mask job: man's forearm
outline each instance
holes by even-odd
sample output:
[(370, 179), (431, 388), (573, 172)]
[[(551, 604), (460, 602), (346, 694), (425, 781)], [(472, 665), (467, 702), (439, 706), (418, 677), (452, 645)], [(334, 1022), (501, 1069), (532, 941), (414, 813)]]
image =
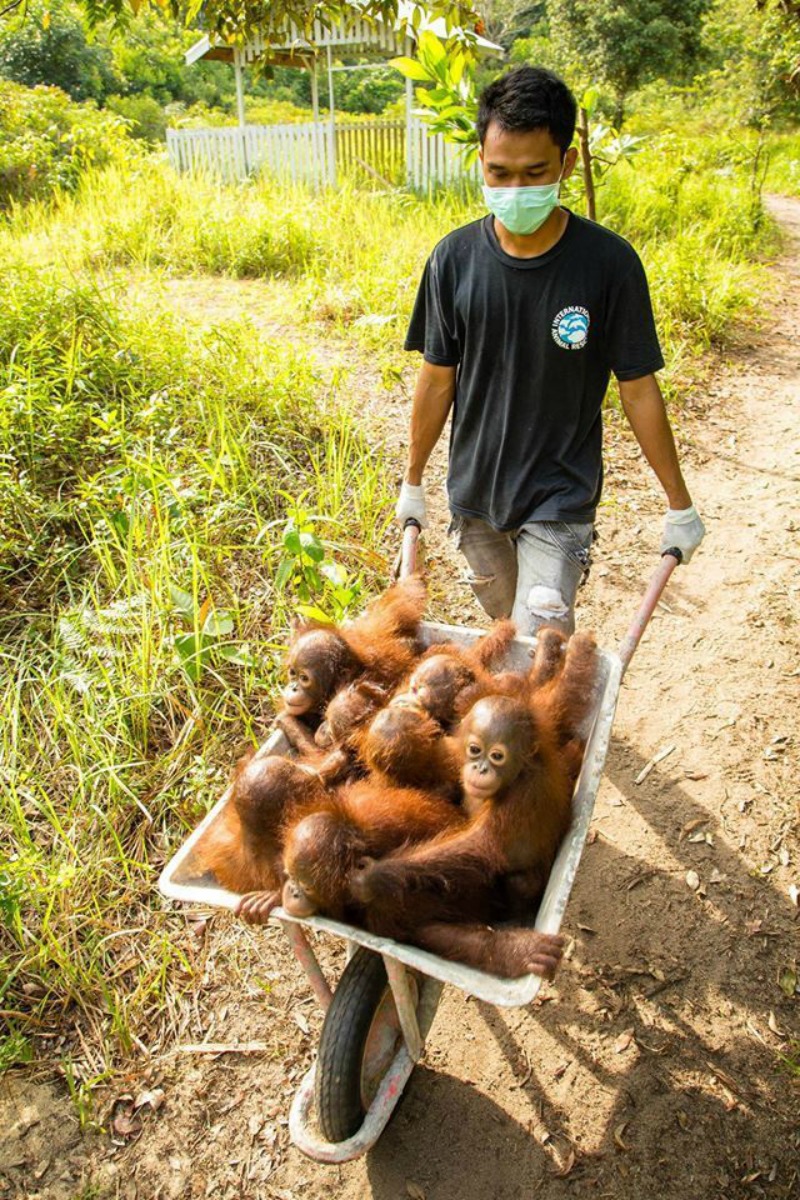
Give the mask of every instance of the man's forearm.
[(436, 365), (424, 362), (418, 376), (413, 399), (410, 429), (408, 461), (405, 477), (406, 482), (413, 485), (419, 485), (429, 458), (442, 432), (455, 395), (456, 368)]
[(618, 383), (623, 410), (642, 451), (664, 490), (670, 509), (681, 510), (690, 508), (692, 501), (681, 471), (673, 435), (659, 386), (653, 374), (636, 380)]

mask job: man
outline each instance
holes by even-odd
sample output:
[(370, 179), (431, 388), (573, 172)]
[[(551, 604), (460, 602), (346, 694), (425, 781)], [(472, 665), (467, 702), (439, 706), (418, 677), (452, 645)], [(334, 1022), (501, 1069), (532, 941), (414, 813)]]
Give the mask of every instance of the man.
[(558, 206), (559, 185), (575, 170), (575, 99), (563, 81), (548, 70), (524, 66), (492, 83), (480, 97), (477, 123), (488, 216), (452, 232), (436, 246), (426, 265), (404, 348), (424, 353), (412, 407), (408, 461), (396, 514), (401, 523), (411, 516), (426, 525), (423, 471), (453, 407), (447, 487), (454, 536), (467, 561), (471, 586), (489, 616), (512, 616), (523, 634), (548, 624), (572, 633), (576, 590), (588, 571), (595, 515), (602, 488), (602, 404), (612, 370), (618, 380), (623, 409), (642, 450), (667, 495), (668, 509), (661, 548), (678, 547), (687, 563), (705, 533), (681, 473), (671, 429), (654, 372), (664, 366), (655, 328), (645, 273), (635, 250), (621, 237)]

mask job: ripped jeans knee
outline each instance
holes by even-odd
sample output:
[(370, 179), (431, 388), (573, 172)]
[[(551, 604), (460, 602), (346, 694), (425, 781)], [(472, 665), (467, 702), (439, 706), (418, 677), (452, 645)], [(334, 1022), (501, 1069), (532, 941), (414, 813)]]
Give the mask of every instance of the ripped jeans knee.
[(592, 523), (533, 522), (512, 533), (499, 532), (480, 519), (454, 514), (450, 529), (457, 548), (466, 558), (469, 570), (464, 579), (487, 614), (494, 619), (511, 615), (521, 635), (532, 635), (546, 623), (570, 635), (574, 629), (574, 604), (578, 587), (588, 572), (593, 532)]
[(530, 589), (526, 598), (526, 606), (528, 611), (530, 632), (534, 633), (539, 628), (546, 625), (556, 628), (570, 635), (574, 630), (574, 617), (572, 606), (557, 588), (535, 583)]
[(517, 539), (517, 548), (519, 572), (513, 617), (520, 632), (531, 635), (544, 625), (552, 626), (569, 636), (575, 629), (574, 608), (578, 588), (588, 572), (594, 531), (592, 523), (554, 522), (530, 523), (521, 529)]
[(498, 578), (497, 574), (479, 575), (470, 569), (465, 578), (477, 600), (486, 613), (494, 619), (509, 617), (513, 608), (514, 591), (505, 577)]

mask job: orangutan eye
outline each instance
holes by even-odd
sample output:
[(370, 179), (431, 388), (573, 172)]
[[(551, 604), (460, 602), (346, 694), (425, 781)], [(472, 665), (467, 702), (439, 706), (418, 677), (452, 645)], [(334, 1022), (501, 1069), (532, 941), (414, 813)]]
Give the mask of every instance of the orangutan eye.
[(506, 752), (501, 749), (493, 749), (490, 753), (489, 757), (492, 764), (500, 765), (504, 763), (506, 759)]
[(482, 750), (481, 746), (478, 744), (473, 742), (468, 744), (467, 751), (469, 757), (474, 758), (480, 757)]
[(299, 677), (299, 681), (303, 686), (307, 686), (310, 682), (310, 677), (307, 672), (302, 672)]

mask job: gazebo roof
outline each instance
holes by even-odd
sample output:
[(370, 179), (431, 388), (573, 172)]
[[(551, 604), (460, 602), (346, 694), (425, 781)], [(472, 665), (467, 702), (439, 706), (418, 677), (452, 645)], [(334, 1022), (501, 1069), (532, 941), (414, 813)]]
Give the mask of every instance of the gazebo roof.
[[(270, 65), (304, 66), (310, 64), (321, 49), (346, 47), (351, 53), (377, 53), (384, 57), (404, 54), (406, 38), (414, 39), (417, 32), (430, 31), (444, 40), (448, 35), (444, 18), (423, 21), (416, 32), (412, 27), (410, 20), (413, 5), (408, 0), (400, 0), (397, 18), (391, 26), (379, 17), (373, 22), (357, 18), (327, 28), (318, 21), (314, 23), (312, 43), (293, 23), (268, 41), (258, 31), (254, 32), (241, 49), (241, 61), (250, 63), (258, 59)], [(189, 65), (204, 59), (235, 61), (235, 47), (208, 33), (185, 52), (185, 61)], [(476, 49), (483, 53), (504, 53), (503, 48), (483, 37), (475, 36)]]
[[(253, 42), (249, 40), (243, 48), (243, 59), (249, 62), (260, 56), (267, 65), (294, 66), (305, 66), (314, 56), (309, 47), (278, 48), (272, 45), (268, 51), (260, 53), (250, 52)], [(183, 55), (187, 66), (203, 60), (215, 60), (233, 62), (235, 55), (235, 46), (221, 41), (217, 41), (214, 35), (206, 34), (189, 48)]]

